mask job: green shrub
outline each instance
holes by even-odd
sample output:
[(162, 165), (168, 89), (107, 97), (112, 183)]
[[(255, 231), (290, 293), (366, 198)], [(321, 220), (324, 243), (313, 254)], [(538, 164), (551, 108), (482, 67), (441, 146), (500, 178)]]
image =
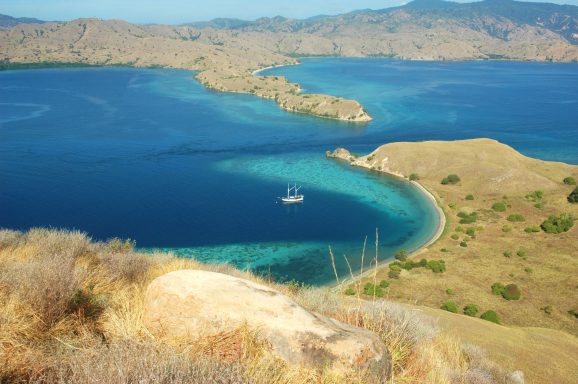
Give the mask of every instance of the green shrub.
[(502, 297), (507, 300), (519, 300), (521, 296), (521, 293), (517, 285), (513, 284), (509, 284), (507, 285), (506, 285), (504, 290), (502, 293)]
[(570, 315), (576, 317), (574, 318), (578, 318), (578, 310), (574, 309), (572, 309), (568, 311), (568, 315), (569, 313)]
[(455, 232), (461, 232), (459, 233), (463, 232), (463, 228), (461, 226), (457, 226), (455, 229)]
[(468, 316), (475, 317), (479, 311), (479, 309), (477, 305), (473, 304), (467, 304), (463, 309), (464, 314)]
[(411, 181), (416, 181), (420, 179), (419, 175), (415, 173), (411, 173), (413, 174), (410, 174), (409, 179)]
[(366, 283), (363, 289), (363, 292), (365, 295), (379, 297), (383, 297), (384, 295), (383, 289), (378, 285), (377, 286), (372, 283), (368, 282), (369, 283)]
[(466, 230), (466, 234), (472, 238), (475, 238), (475, 232), (476, 232), (475, 228), (471, 227)]
[(576, 180), (572, 177), (570, 176), (563, 179), (563, 183), (567, 185), (576, 185)]
[(344, 293), (346, 294), (344, 295), (352, 296), (356, 294), (355, 290), (352, 288), (350, 287), (346, 289)]
[(456, 240), (460, 239), (458, 238), (460, 237), (456, 234), (452, 234), (451, 237), (451, 239)]
[(394, 262), (388, 265), (390, 270), (400, 272), (401, 270), (401, 266), (399, 262)]
[(461, 241), (459, 245), (462, 247), (464, 247), (464, 248), (468, 246), (467, 242), (463, 241)]
[(505, 212), (506, 210), (506, 206), (504, 202), (497, 202), (492, 205), (492, 209), (497, 212)]
[(567, 198), (568, 202), (573, 203), (578, 203), (578, 187), (576, 187), (570, 194)]
[(526, 198), (532, 201), (537, 202), (543, 198), (543, 192), (538, 190), (539, 191), (535, 191), (525, 196)]
[(446, 288), (446, 292), (448, 295), (452, 295), (454, 294), (454, 290), (450, 288), (448, 288), (447, 290)]
[(523, 230), (527, 233), (533, 233), (540, 232), (540, 227), (536, 225), (529, 227), (527, 227)]
[(450, 251), (446, 248), (441, 248), (440, 251), (445, 253)]
[(524, 216), (520, 214), (510, 214), (507, 218), (508, 221), (513, 222), (524, 222), (525, 220)]
[(502, 228), (502, 231), (506, 233), (510, 232), (512, 231), (512, 227), (508, 225), (504, 225)]
[(510, 258), (512, 256), (512, 252), (509, 250), (507, 250), (503, 252), (503, 255), (506, 257)]
[(563, 213), (557, 217), (554, 215), (552, 215), (546, 220), (541, 224), (541, 228), (547, 233), (560, 233), (568, 231), (574, 224), (575, 218), (571, 215), (567, 213)]
[(502, 295), (505, 289), (505, 287), (503, 284), (496, 282), (497, 283), (492, 284), (491, 289), (493, 294), (496, 295)]
[(449, 184), (453, 185), (458, 183), (460, 180), (459, 176), (454, 174), (451, 174), (446, 177), (442, 179), (441, 184), (445, 185)]
[(407, 260), (408, 254), (406, 250), (403, 249), (396, 251), (395, 255), (394, 255), (397, 260), (403, 261)]
[(435, 273), (441, 273), (445, 272), (446, 268), (444, 260), (431, 260), (427, 262), (427, 268), (431, 270)]
[(457, 205), (455, 204), (457, 203), (451, 202), (453, 203), (449, 203), (448, 206), (450, 209), (455, 209)]
[(533, 271), (533, 269), (529, 267), (527, 267), (523, 270), (528, 273), (532, 273)]
[(381, 280), (379, 284), (379, 287), (384, 288), (385, 288), (389, 287), (390, 283), (389, 281), (385, 280)]
[(526, 251), (525, 251), (521, 249), (519, 249), (516, 253), (517, 256), (521, 257), (525, 257), (526, 255)]
[(456, 303), (452, 301), (448, 301), (442, 305), (440, 308), (449, 312), (456, 313), (458, 312), (458, 307)]
[(540, 209), (542, 209), (544, 207), (544, 203), (541, 202), (539, 203), (534, 204), (534, 207)]
[(480, 318), (497, 324), (500, 324), (499, 318), (496, 312), (491, 310), (488, 310), (482, 314)]
[(478, 217), (477, 213), (473, 212), (469, 214), (465, 212), (461, 211), (456, 215), (462, 219), (458, 222), (461, 224), (470, 224), (475, 223)]
[(466, 195), (465, 199), (468, 200), (474, 200), (474, 196), (471, 194), (467, 194), (469, 195)]

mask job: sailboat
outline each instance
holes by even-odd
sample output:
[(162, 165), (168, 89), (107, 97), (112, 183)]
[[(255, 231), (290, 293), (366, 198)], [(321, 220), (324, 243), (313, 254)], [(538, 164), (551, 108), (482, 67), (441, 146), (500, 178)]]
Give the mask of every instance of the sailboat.
[[(288, 183), (287, 192), (287, 196), (280, 197), (279, 199), (284, 203), (302, 203), (304, 199), (304, 195), (300, 194), (298, 194), (298, 192), (301, 187), (301, 186), (297, 187), (297, 185), (291, 186)], [(295, 191), (294, 192), (292, 196), (291, 191)]]

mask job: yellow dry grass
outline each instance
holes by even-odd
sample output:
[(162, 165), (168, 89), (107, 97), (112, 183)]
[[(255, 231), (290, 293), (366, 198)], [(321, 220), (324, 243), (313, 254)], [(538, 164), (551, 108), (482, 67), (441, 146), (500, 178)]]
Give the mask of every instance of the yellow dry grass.
[[(563, 179), (568, 176), (578, 177), (578, 166), (528, 158), (505, 145), (488, 138), (450, 142), (396, 143), (383, 145), (368, 156), (350, 159), (356, 165), (405, 177), (415, 173), (419, 175), (419, 182), (432, 193), (446, 214), (447, 226), (439, 241), (409, 257), (417, 262), (423, 258), (446, 261), (445, 273), (435, 273), (423, 267), (401, 272), (400, 279), (389, 278), (387, 266), (378, 271), (377, 280), (388, 279), (391, 284), (385, 291), (386, 298), (404, 303), (429, 307), (426, 311), (440, 318), (440, 324), (456, 330), (452, 335), (463, 341), (484, 346), (492, 357), (505, 364), (506, 369), (523, 369), (532, 383), (571, 382), (576, 375), (578, 319), (568, 311), (578, 310), (578, 223), (566, 233), (525, 232), (526, 227), (539, 226), (550, 215), (568, 213), (578, 217), (578, 204), (571, 204), (565, 199), (574, 187), (563, 184)], [(456, 302), (460, 314), (466, 304), (476, 304), (480, 310), (477, 316), (488, 310), (495, 310), (503, 324), (517, 327), (507, 328), (459, 315), (440, 313), (439, 306), (448, 301)], [(520, 300), (510, 301), (492, 293), (491, 286), (496, 282), (517, 284), (522, 293)], [(479, 218), (472, 224), (460, 224), (459, 212), (476, 212)], [(450, 174), (457, 174), (462, 181), (454, 185), (442, 185), (441, 180)], [(505, 202), (506, 212), (496, 212), (491, 207), (498, 202)], [(509, 214), (520, 214), (526, 219), (522, 222), (508, 221)], [(529, 197), (534, 191), (543, 191), (543, 198)], [(475, 236), (465, 234), (469, 227), (475, 229)], [(362, 284), (375, 281), (373, 277), (367, 277)], [(473, 200), (465, 198), (471, 193)]]
[[(152, 336), (142, 323), (144, 291), (152, 279), (170, 271), (188, 268), (202, 268), (228, 273), (266, 283), (249, 273), (237, 271), (228, 266), (209, 266), (163, 254), (148, 255), (135, 253), (129, 244), (116, 241), (94, 244), (82, 233), (52, 230), (34, 229), (27, 233), (0, 230), (0, 382), (164, 383), (372, 383), (378, 380), (367, 372), (352, 372), (347, 376), (330, 370), (293, 366), (275, 358), (256, 330), (243, 326), (233, 332), (223, 333), (200, 339), (160, 339)], [(469, 353), (457, 340), (440, 333), (429, 317), (418, 315), (399, 306), (381, 301), (369, 303), (346, 299), (326, 289), (302, 288), (295, 290), (285, 286), (273, 285), (307, 308), (342, 321), (374, 331), (384, 340), (393, 358), (394, 371), (391, 383), (438, 383), (489, 382), (508, 383), (506, 371), (487, 369), (494, 366), (488, 359), (473, 363)], [(46, 270), (49, 278), (33, 280), (39, 271)], [(47, 288), (53, 293), (46, 296)]]

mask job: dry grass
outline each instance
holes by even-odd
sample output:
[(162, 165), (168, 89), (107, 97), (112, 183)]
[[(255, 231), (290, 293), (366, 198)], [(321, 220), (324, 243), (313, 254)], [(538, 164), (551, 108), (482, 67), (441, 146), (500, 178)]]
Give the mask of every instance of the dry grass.
[[(209, 266), (163, 254), (144, 255), (134, 252), (129, 243), (92, 243), (83, 233), (35, 229), (25, 233), (0, 230), (0, 382), (56, 383), (61, 382), (90, 383), (348, 383), (378, 383), (378, 379), (369, 372), (352, 372), (347, 376), (324, 369), (317, 370), (290, 365), (274, 357), (257, 332), (244, 326), (231, 332), (214, 335), (201, 339), (157, 339), (149, 334), (142, 322), (144, 292), (149, 283), (157, 276), (178, 269), (209, 269), (267, 283), (249, 273), (237, 271), (229, 266)], [(296, 290), (285, 286), (275, 285), (277, 289), (291, 296), (305, 307), (344, 322), (374, 331), (384, 340), (393, 358), (394, 372), (391, 383), (454, 383), (477, 382), (507, 383), (507, 375), (484, 358), (475, 358), (454, 339), (441, 334), (432, 319), (398, 305), (381, 301), (369, 302), (345, 299), (340, 295), (323, 288), (300, 288)]]

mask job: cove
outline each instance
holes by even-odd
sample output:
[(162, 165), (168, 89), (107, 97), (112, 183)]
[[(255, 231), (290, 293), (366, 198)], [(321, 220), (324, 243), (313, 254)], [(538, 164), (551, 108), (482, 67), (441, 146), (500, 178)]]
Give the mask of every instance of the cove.
[[(327, 247), (332, 245), (341, 277), (349, 274), (342, 255), (346, 254), (355, 269), (359, 268), (361, 249), (365, 235), (372, 250), (375, 227), (380, 231), (380, 260), (391, 256), (398, 248), (415, 249), (433, 235), (438, 215), (420, 191), (403, 180), (359, 170), (325, 158), (324, 151), (341, 145), (363, 154), (389, 141), (459, 138), (485, 136), (500, 139), (529, 155), (578, 164), (575, 104), (578, 85), (576, 67), (527, 63), (450, 63), (420, 63), (379, 60), (306, 60), (299, 66), (273, 69), (264, 73), (283, 74), (310, 90), (358, 99), (375, 119), (364, 126), (283, 112), (273, 102), (248, 95), (217, 93), (202, 88), (187, 71), (116, 68), (60, 69), (0, 72), (0, 227), (25, 229), (39, 225), (83, 230), (99, 241), (118, 236), (135, 239), (139, 248), (168, 250), (207, 262), (229, 262), (238, 267), (273, 274), (275, 278), (323, 285), (334, 280)], [(287, 181), (302, 184), (307, 201), (301, 206), (276, 205), (275, 197), (284, 193)], [(519, 93), (523, 77), (514, 82), (508, 64), (521, 65), (528, 78), (542, 78), (534, 83), (535, 91)], [(511, 128), (504, 108), (525, 111), (531, 103), (531, 117)], [(501, 87), (488, 87), (487, 69), (480, 65), (489, 65), (501, 82)], [(490, 102), (497, 97), (512, 99), (514, 106)], [(464, 92), (463, 77), (471, 83)], [(559, 88), (563, 94), (554, 94), (549, 90)], [(398, 74), (403, 71), (415, 74), (407, 77)], [(548, 118), (538, 118), (542, 111)]]

